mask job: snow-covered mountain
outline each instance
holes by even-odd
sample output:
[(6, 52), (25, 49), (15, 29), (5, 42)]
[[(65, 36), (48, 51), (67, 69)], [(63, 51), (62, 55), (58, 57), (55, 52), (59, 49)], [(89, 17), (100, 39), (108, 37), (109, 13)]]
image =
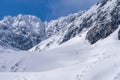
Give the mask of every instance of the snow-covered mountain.
[(85, 11), (80, 11), (80, 12), (68, 15), (69, 16), (62, 17), (56, 20), (52, 20), (49, 22), (43, 22), (38, 18), (36, 16), (26, 15), (21, 15), (21, 14), (15, 17), (11, 17), (11, 16), (4, 17), (4, 19), (0, 21), (0, 46), (7, 48), (17, 49), (24, 50), (37, 51), (42, 51), (44, 50), (56, 48), (56, 47), (69, 40), (78, 35), (81, 36), (82, 32), (86, 32), (85, 39), (92, 44), (96, 43), (98, 40), (106, 38), (108, 36), (115, 31), (120, 23), (120, 1), (118, 0), (99, 0), (96, 4), (92, 6), (89, 10)]
[(47, 23), (45, 23), (46, 27), (46, 32), (48, 39), (47, 39), (43, 41), (42, 42), (31, 49), (29, 50), (34, 51), (40, 51), (48, 49), (52, 49), (65, 42), (78, 35), (80, 36), (83, 32), (86, 32), (85, 39), (91, 43), (92, 44), (96, 43), (98, 40), (103, 39), (110, 35), (112, 33), (117, 29), (119, 24), (120, 24), (120, 1), (118, 0), (99, 0), (98, 3), (97, 3), (90, 8), (90, 9), (86, 11), (82, 11), (78, 13), (72, 14), (71, 14), (68, 16), (59, 18), (58, 20), (53, 20)]
[[(98, 42), (93, 45), (89, 45), (84, 38), (86, 33), (81, 34), (84, 35), (81, 37), (77, 36), (68, 41), (60, 46), (58, 48), (43, 52), (40, 52), (36, 54), (36, 52), (4, 52), (0, 54), (0, 71), (6, 72), (10, 71), (11, 72), (20, 72), (24, 71), (29, 72), (31, 73), (2, 73), (0, 74), (0, 78), (3, 80), (48, 80), (93, 80), (119, 80), (120, 78), (120, 63), (119, 65), (120, 60), (120, 56), (119, 52), (120, 42), (118, 39), (118, 32), (120, 28), (119, 28), (109, 36), (103, 40), (98, 41)], [(33, 73), (36, 72), (38, 73)]]
[(20, 15), (22, 14), (19, 15), (15, 17), (8, 16), (4, 17), (4, 19), (0, 21), (0, 46), (7, 48), (14, 48), (22, 50), (27, 50), (31, 48), (42, 41), (43, 40), (44, 40), (46, 35), (45, 32), (45, 27), (41, 20), (38, 18), (34, 16), (28, 15)]
[[(49, 22), (43, 22), (38, 18), (34, 16), (26, 15), (19, 15), (16, 17), (9, 17), (11, 16), (6, 17), (1, 21), (0, 22), (0, 46), (0, 72), (30, 72), (28, 73), (0, 73), (0, 79), (3, 80), (120, 80), (120, 56), (119, 52), (120, 46), (120, 0), (99, 0), (96, 4), (86, 11), (81, 11), (77, 13), (68, 15), (69, 16), (59, 18), (58, 20), (53, 20)], [(34, 46), (30, 51), (15, 51), (10, 49), (8, 50), (4, 50), (5, 46), (19, 49), (26, 50)]]

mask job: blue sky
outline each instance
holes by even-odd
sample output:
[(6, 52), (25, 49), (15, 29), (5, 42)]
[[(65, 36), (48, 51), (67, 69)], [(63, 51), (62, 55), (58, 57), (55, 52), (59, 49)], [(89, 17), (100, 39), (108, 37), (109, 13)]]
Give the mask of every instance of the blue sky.
[(88, 9), (98, 0), (0, 0), (0, 19), (4, 18), (3, 17), (8, 15), (15, 16), (21, 13), (22, 14), (26, 14), (35, 15), (41, 18), (41, 20), (45, 21), (46, 20), (48, 21), (52, 19), (56, 19), (61, 16), (65, 16), (71, 13), (74, 13), (79, 11), (81, 10)]

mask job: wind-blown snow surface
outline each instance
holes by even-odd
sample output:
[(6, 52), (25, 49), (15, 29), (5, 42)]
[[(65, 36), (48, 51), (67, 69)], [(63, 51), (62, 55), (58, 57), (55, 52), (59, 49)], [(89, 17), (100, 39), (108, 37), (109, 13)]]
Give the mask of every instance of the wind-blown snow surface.
[(120, 29), (118, 29), (108, 37), (103, 40), (99, 40), (96, 44), (92, 45), (90, 45), (85, 40), (84, 35), (87, 33), (83, 33), (80, 38), (80, 36), (78, 36), (70, 40), (58, 47), (52, 50), (48, 50), (44, 52), (38, 52), (40, 53), (32, 52), (15, 52), (11, 51), (5, 52), (0, 54), (0, 71), (20, 72), (25, 71), (29, 72), (34, 71), (34, 72), (38, 71), (38, 73), (0, 73), (0, 78), (3, 80), (120, 80), (120, 63), (119, 65), (120, 59), (119, 49), (120, 45), (120, 41), (118, 41), (118, 30)]

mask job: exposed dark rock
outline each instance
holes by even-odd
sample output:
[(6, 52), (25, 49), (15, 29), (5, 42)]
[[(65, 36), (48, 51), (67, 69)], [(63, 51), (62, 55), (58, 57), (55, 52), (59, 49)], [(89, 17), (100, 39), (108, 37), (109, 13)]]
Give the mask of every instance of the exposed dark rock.
[(120, 31), (119, 29), (118, 36), (118, 40), (120, 40)]
[(16, 17), (11, 17), (9, 16), (4, 18), (0, 23), (0, 46), (2, 46), (6, 48), (9, 48), (10, 47), (22, 50), (27, 50), (31, 48), (42, 41), (44, 39), (45, 35), (45, 31), (44, 27), (45, 28), (43, 24), (42, 26), (42, 22), (39, 20), (40, 19), (34, 16), (24, 15), (19, 15)]
[(87, 40), (92, 44), (93, 44), (99, 40), (102, 39), (106, 38), (108, 36), (117, 29), (119, 24), (120, 24), (120, 16), (119, 18), (120, 12), (120, 1), (118, 0), (116, 0), (116, 2), (114, 6), (111, 7), (114, 9), (110, 10), (109, 6), (108, 9), (104, 10), (105, 6), (107, 3), (108, 2), (113, 1), (111, 0), (100, 0), (99, 2), (98, 0), (97, 6), (99, 3), (99, 7), (97, 9), (96, 13), (92, 13), (89, 15), (90, 14), (86, 15), (83, 19), (82, 17), (82, 23), (80, 23), (80, 25), (78, 27), (74, 25), (73, 25), (70, 27), (69, 28), (62, 41), (60, 42), (62, 43), (72, 38), (73, 36), (74, 38), (77, 34), (81, 33), (81, 31), (85, 28), (94, 27), (92, 28), (88, 31), (88, 32), (86, 36), (86, 40)]
[[(104, 11), (98, 11), (97, 16), (97, 25), (95, 27), (88, 31), (86, 38), (91, 44), (93, 44), (99, 40), (102, 39), (106, 38), (108, 36), (118, 28), (119, 22), (119, 18), (118, 13), (119, 15), (119, 10), (120, 8), (117, 8), (120, 6), (119, 3), (118, 3), (116, 7), (109, 13), (106, 11), (102, 12)], [(109, 20), (106, 18), (111, 18)]]

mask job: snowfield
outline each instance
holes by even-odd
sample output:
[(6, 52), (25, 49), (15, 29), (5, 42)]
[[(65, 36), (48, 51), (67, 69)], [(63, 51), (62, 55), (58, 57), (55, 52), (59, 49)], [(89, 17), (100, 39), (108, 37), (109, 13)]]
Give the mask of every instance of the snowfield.
[[(27, 51), (17, 52), (9, 50), (3, 51), (0, 52), (0, 69), (1, 73), (0, 74), (0, 78), (3, 80), (120, 80), (120, 63), (119, 65), (120, 60), (120, 56), (119, 52), (120, 42), (118, 39), (118, 30), (120, 29), (118, 29), (114, 32), (108, 37), (102, 40), (99, 40), (96, 44), (92, 45), (91, 45), (85, 40), (85, 36), (83, 36), (87, 33), (83, 33), (79, 36), (77, 36), (59, 46), (55, 47), (57, 48), (47, 50), (42, 52), (33, 52)], [(12, 72), (18, 72), (16, 73), (10, 73)], [(28, 72), (29, 73), (24, 73), (24, 72)], [(5, 72), (7, 73), (2, 73)]]
[(11, 16), (4, 17), (4, 19), (0, 21), (0, 80), (120, 80), (120, 53), (119, 55), (120, 47), (120, 14), (120, 0), (99, 0), (96, 4), (86, 11), (81, 11), (77, 13), (71, 14), (65, 17), (58, 18), (57, 20), (52, 20), (49, 22), (43, 22), (37, 17), (29, 15), (21, 15), (21, 14), (15, 17), (11, 17)]

